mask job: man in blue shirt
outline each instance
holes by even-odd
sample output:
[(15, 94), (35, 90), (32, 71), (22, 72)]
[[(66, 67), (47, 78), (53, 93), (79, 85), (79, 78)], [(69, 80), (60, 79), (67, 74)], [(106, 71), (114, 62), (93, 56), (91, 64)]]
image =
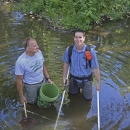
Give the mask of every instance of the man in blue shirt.
[(86, 63), (89, 64), (88, 60), (87, 62), (86, 60), (86, 56), (85, 54), (86, 50), (86, 46), (88, 46), (84, 43), (85, 41), (85, 32), (81, 30), (76, 30), (74, 34), (74, 42), (75, 42), (74, 46), (72, 50), (71, 60), (71, 64), (68, 57), (69, 46), (67, 49), (66, 49), (62, 58), (63, 63), (64, 61), (63, 70), (63, 85), (65, 85), (65, 82), (67, 74), (70, 65), (70, 79), (69, 90), (69, 94), (76, 94), (80, 93), (80, 88), (82, 89), (82, 93), (84, 98), (87, 100), (91, 100), (92, 98), (92, 69), (93, 69), (95, 77), (97, 81), (97, 91), (101, 90), (100, 89), (100, 72), (98, 63), (97, 58), (95, 51), (91, 48), (90, 53), (92, 58), (91, 61), (91, 67), (88, 65), (87, 69), (86, 67)]

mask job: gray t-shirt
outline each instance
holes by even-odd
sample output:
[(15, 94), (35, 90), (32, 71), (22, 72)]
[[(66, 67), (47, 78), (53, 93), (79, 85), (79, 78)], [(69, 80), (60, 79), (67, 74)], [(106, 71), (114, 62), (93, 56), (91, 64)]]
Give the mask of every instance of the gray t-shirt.
[(42, 52), (40, 50), (33, 56), (28, 56), (25, 51), (17, 60), (15, 66), (15, 74), (18, 75), (23, 75), (23, 82), (26, 83), (30, 84), (34, 84), (38, 83), (42, 81), (44, 77), (43, 72), (43, 64), (45, 60), (44, 59)]

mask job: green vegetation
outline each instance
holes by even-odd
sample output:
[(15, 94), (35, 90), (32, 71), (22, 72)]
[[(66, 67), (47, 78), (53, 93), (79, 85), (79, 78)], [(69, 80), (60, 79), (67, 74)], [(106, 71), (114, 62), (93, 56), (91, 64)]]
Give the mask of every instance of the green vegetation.
[(98, 24), (104, 20), (105, 19), (117, 20), (122, 18), (124, 16), (129, 13), (130, 9), (130, 1), (128, 0), (112, 0), (114, 1), (108, 0), (36, 0), (22, 0), (20, 3), (15, 6), (15, 9), (24, 13), (31, 13), (37, 17), (40, 18), (46, 18), (53, 27), (61, 28), (64, 29), (68, 29), (77, 28), (86, 30), (91, 29), (93, 25)]

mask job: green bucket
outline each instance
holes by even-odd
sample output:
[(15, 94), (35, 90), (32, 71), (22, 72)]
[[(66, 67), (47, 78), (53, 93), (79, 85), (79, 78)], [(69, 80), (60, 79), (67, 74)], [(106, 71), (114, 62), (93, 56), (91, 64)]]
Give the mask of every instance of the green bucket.
[(44, 85), (41, 87), (39, 92), (37, 104), (39, 107), (46, 108), (50, 107), (52, 102), (53, 102), (57, 99), (59, 94), (59, 90), (57, 86), (53, 84), (48, 83), (44, 83), (46, 84), (42, 84)]

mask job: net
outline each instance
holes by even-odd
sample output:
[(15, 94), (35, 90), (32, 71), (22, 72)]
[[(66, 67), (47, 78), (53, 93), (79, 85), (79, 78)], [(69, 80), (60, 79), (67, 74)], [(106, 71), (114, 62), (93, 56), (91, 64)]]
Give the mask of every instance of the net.
[(19, 122), (21, 126), (23, 129), (27, 129), (33, 126), (35, 122), (35, 119), (31, 117), (26, 117), (28, 118), (24, 118)]

